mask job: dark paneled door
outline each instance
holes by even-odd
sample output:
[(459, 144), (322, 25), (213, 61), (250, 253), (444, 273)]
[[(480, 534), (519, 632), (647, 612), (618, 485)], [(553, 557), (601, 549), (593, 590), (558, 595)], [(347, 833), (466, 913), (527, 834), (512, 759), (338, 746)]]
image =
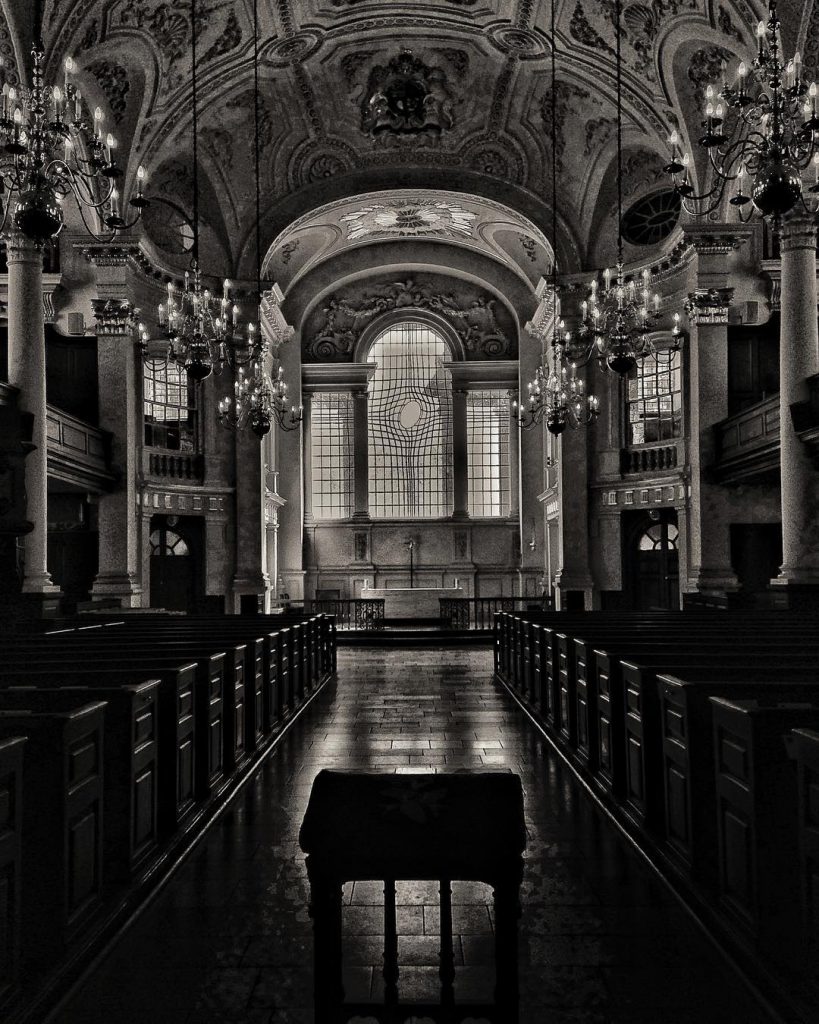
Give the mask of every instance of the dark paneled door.
[(630, 542), (627, 552), (627, 569), (630, 582), (632, 605), (635, 610), (676, 610), (680, 607), (679, 583), (678, 528), (674, 509), (655, 513), (655, 518), (648, 516), (639, 519), (630, 533)]
[(175, 611), (194, 611), (200, 602), (201, 575), (200, 570), (201, 548), (200, 541), (201, 525), (194, 522), (183, 522), (172, 516), (170, 523), (166, 517), (158, 516), (153, 518), (150, 539), (150, 599), (152, 607)]

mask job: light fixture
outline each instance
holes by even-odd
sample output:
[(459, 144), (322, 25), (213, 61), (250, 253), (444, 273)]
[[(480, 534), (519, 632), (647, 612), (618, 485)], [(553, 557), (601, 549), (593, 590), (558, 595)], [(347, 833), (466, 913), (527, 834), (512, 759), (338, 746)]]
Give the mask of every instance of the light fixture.
[[(582, 302), (579, 339), (586, 344), (585, 360), (596, 354), (601, 366), (625, 377), (633, 370), (638, 360), (656, 353), (649, 334), (657, 327), (661, 316), (659, 295), (650, 291), (650, 270), (643, 269), (639, 288), (635, 278), (625, 279), (622, 228), (623, 220), (622, 111), (621, 0), (615, 1), (616, 54), (617, 196), (617, 263), (615, 275), (608, 267), (602, 272), (602, 285), (596, 276), (592, 281), (588, 298)], [(679, 315), (676, 315), (672, 331), (674, 348), (679, 348), (682, 339), (679, 327)]]
[(599, 411), (598, 399), (586, 392), (583, 381), (578, 377), (576, 364), (567, 358), (565, 342), (570, 338), (560, 317), (560, 304), (557, 292), (557, 170), (556, 147), (557, 117), (555, 0), (551, 0), (551, 128), (552, 160), (552, 264), (551, 299), (552, 305), (550, 350), (537, 368), (535, 379), (528, 384), (528, 397), (523, 405), (513, 402), (513, 414), (522, 428), (529, 429), (545, 420), (547, 429), (554, 435), (560, 435), (568, 426), (575, 428), (589, 423), (595, 419)]
[[(56, 237), (64, 226), (63, 200), (73, 195), (87, 230), (98, 240), (111, 240), (117, 232), (134, 226), (147, 203), (144, 194), (145, 171), (141, 166), (137, 171), (136, 192), (129, 202), (135, 217), (129, 222), (124, 218), (117, 181), (123, 175), (115, 160), (116, 140), (112, 134), (103, 132), (103, 112), (98, 106), (89, 119), (80, 89), (73, 79), (75, 66), (71, 56), (65, 57), (63, 83), (49, 86), (44, 83), (45, 50), (42, 40), (42, 0), (35, 4), (30, 89), (13, 87), (6, 81), (4, 62), (0, 57), (0, 82), (2, 86), (2, 105), (0, 109), (0, 186), (2, 209), (0, 231), (6, 230), (9, 219), (13, 228), (39, 246)], [(87, 210), (94, 210), (111, 235), (104, 239), (86, 221)]]
[(185, 369), (195, 382), (201, 382), (215, 371), (219, 372), (228, 360), (239, 308), (232, 304), (228, 279), (224, 281), (222, 296), (218, 299), (203, 284), (199, 258), (199, 198), (198, 136), (196, 30), (198, 24), (196, 0), (191, 0), (192, 50), (192, 125), (193, 147), (192, 175), (193, 179), (193, 239), (190, 270), (185, 272), (183, 287), (178, 292), (173, 282), (167, 284), (167, 305), (159, 304), (159, 326), (166, 331), (169, 341), (168, 357)]
[(301, 423), (303, 409), (289, 403), (282, 365), (274, 358), (261, 327), (262, 284), (261, 279), (260, 199), (260, 124), (258, 0), (254, 0), (253, 9), (254, 131), (255, 210), (256, 274), (257, 296), (257, 322), (248, 324), (246, 351), (252, 354), (250, 359), (234, 358), (236, 370), (233, 396), (225, 396), (218, 403), (218, 421), (227, 428), (240, 429), (249, 428), (260, 440), (269, 432), (274, 422), (285, 431), (293, 430)]
[(711, 187), (698, 194), (690, 180), (690, 154), (683, 151), (677, 131), (670, 135), (671, 159), (666, 168), (687, 212), (697, 217), (707, 216), (719, 206), (728, 187), (736, 183), (736, 191), (728, 202), (738, 209), (741, 220), (748, 221), (754, 209), (777, 224), (803, 197), (802, 173), (813, 161), (815, 181), (808, 191), (819, 193), (819, 119), (817, 115), (817, 84), (804, 81), (799, 52), (787, 64), (783, 58), (780, 25), (775, 0), (769, 0), (767, 21), (757, 23), (757, 55), (750, 64), (740, 62), (732, 85), (724, 79), (718, 94), (712, 84), (706, 87), (704, 133), (697, 141), (706, 151), (714, 179)]

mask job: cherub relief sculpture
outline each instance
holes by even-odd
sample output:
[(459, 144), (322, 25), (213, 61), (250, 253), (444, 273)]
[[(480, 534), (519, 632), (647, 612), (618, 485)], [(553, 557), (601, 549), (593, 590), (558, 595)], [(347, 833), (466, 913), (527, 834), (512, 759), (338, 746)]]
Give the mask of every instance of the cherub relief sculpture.
[(432, 282), (409, 279), (382, 285), (378, 290), (363, 294), (336, 294), (330, 297), (317, 320), (317, 324), (306, 344), (306, 357), (318, 361), (342, 361), (352, 356), (357, 341), (367, 324), (380, 314), (397, 309), (431, 310), (444, 317), (456, 332), (466, 351), (473, 358), (496, 358), (513, 354), (509, 337), (496, 320), (496, 299), (482, 293), (462, 298), (436, 290)]

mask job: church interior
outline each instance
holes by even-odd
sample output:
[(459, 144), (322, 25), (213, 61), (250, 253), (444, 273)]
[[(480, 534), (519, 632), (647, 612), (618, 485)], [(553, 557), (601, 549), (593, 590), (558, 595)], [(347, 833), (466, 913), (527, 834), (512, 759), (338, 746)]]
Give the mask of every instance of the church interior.
[(0, 1019), (24, 1024), (810, 1024), (819, 998), (819, 114), (819, 0), (0, 0)]

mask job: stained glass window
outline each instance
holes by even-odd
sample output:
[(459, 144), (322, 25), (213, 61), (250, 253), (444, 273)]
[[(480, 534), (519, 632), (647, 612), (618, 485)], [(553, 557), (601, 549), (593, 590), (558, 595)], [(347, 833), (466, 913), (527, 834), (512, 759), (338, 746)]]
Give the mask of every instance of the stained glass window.
[(422, 324), (408, 322), (395, 325), (379, 336), (371, 347), (368, 360), (377, 364), (370, 383), (368, 409), (369, 482), (369, 508), (371, 517), (420, 518), (443, 518), (453, 513), (452, 431), (452, 377), (444, 364), (452, 356), (442, 336)]

